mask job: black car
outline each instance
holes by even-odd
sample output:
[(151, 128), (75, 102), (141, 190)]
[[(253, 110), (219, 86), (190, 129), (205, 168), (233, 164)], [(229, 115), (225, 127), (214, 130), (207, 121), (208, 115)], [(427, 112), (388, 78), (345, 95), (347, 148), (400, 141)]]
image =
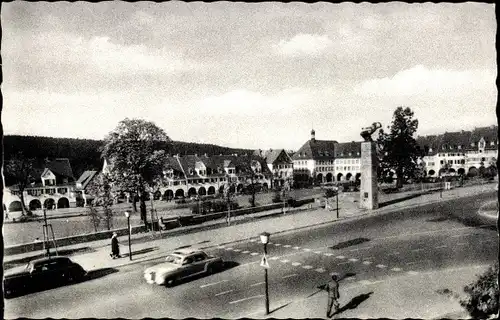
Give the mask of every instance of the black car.
[(23, 270), (18, 271), (14, 270), (6, 271), (4, 279), (4, 293), (6, 298), (19, 294), (37, 291), (64, 284), (81, 281), (85, 278), (87, 272), (78, 264), (65, 257), (56, 256), (56, 257), (36, 259), (31, 261), (25, 266)]

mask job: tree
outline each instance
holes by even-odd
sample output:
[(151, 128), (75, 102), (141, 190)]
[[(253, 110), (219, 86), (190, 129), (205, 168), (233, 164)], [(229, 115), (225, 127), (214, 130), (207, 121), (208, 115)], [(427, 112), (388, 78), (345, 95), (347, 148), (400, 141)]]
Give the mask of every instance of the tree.
[(380, 153), (380, 172), (383, 178), (391, 169), (395, 171), (397, 178), (396, 187), (401, 188), (405, 179), (414, 178), (417, 171), (417, 160), (420, 155), (420, 152), (414, 136), (418, 127), (418, 119), (413, 119), (414, 113), (410, 108), (397, 107), (393, 115), (393, 119), (390, 127), (387, 128), (391, 131), (387, 134), (382, 130), (379, 131), (379, 136), (377, 142)]
[(171, 140), (164, 131), (152, 122), (139, 119), (130, 119), (126, 118), (120, 122), (116, 128), (105, 137), (102, 152), (102, 157), (108, 159), (110, 163), (110, 176), (113, 181), (113, 186), (118, 190), (138, 195), (140, 203), (140, 212), (141, 218), (147, 229), (146, 205), (145, 203), (148, 192), (154, 192), (158, 185), (162, 180), (162, 170), (166, 155), (166, 151), (171, 145)]
[(468, 296), (459, 302), (464, 307), (465, 307), (471, 317), (478, 319), (485, 319), (492, 315), (497, 315), (499, 310), (499, 292), (498, 277), (499, 267), (497, 262), (494, 266), (490, 266), (486, 272), (478, 277), (477, 281), (470, 284), (464, 288), (464, 291)]
[[(230, 213), (231, 209), (231, 207), (235, 207), (233, 205), (233, 201), (235, 194), (235, 189), (234, 185), (233, 185), (228, 182), (224, 185), (223, 193), (223, 197), (225, 205), (226, 204), (228, 212), (226, 218), (227, 223), (230, 224), (231, 217)], [(228, 180), (229, 182), (229, 177)]]
[[(111, 230), (112, 226), (113, 212), (112, 208), (114, 201), (115, 196), (112, 190), (112, 182), (107, 174), (100, 173), (89, 183), (87, 188), (87, 192), (94, 197), (89, 207), (90, 213), (90, 218), (96, 230), (101, 220), (105, 221), (107, 228), (107, 230)], [(102, 207), (103, 215), (102, 217), (99, 215), (96, 207)]]
[(27, 187), (36, 180), (34, 174), (33, 167), (35, 163), (35, 159), (26, 157), (22, 152), (19, 152), (6, 162), (5, 167), (5, 178), (8, 182), (16, 185), (18, 189), (20, 195), (19, 195), (21, 202), (22, 214), (23, 216), (26, 211), (27, 215), (32, 215), (31, 211), (26, 209), (24, 198), (24, 192)]
[(250, 194), (251, 196), (249, 200), (251, 207), (255, 207), (256, 205), (255, 199), (256, 197), (256, 189), (255, 185), (256, 181), (256, 176), (253, 172), (250, 177), (251, 181), (251, 182), (249, 186), (248, 187), (249, 192), (250, 190)]

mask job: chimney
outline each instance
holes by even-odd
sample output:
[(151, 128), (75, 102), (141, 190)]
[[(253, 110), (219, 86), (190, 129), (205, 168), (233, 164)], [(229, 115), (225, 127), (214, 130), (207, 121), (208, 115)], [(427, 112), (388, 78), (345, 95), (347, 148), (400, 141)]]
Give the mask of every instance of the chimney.
[(311, 131), (311, 140), (314, 141), (315, 141), (315, 132), (313, 128)]

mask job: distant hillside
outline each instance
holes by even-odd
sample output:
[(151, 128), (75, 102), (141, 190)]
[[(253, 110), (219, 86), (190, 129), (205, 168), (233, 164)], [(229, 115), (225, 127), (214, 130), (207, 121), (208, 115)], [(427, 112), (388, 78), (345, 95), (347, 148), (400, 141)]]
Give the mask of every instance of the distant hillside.
[[(32, 136), (8, 135), (4, 137), (4, 160), (10, 159), (11, 155), (21, 151), (27, 156), (35, 158), (42, 164), (45, 158), (69, 158), (71, 165), (76, 179), (86, 170), (99, 170), (102, 165), (100, 149), (104, 142), (99, 140), (64, 138), (59, 138)], [(167, 152), (172, 155), (203, 154), (211, 155), (226, 154), (251, 154), (253, 150), (243, 149), (237, 149), (208, 144), (174, 141)]]

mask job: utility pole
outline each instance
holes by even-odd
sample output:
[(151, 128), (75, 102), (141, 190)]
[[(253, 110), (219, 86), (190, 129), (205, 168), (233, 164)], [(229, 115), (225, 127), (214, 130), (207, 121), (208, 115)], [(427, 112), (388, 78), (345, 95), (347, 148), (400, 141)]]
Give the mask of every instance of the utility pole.
[(50, 260), (50, 251), (48, 237), (49, 239), (48, 227), (46, 213), (46, 208), (43, 209), (44, 219), (43, 231), (44, 235), (44, 242), (46, 250), (47, 255)]

